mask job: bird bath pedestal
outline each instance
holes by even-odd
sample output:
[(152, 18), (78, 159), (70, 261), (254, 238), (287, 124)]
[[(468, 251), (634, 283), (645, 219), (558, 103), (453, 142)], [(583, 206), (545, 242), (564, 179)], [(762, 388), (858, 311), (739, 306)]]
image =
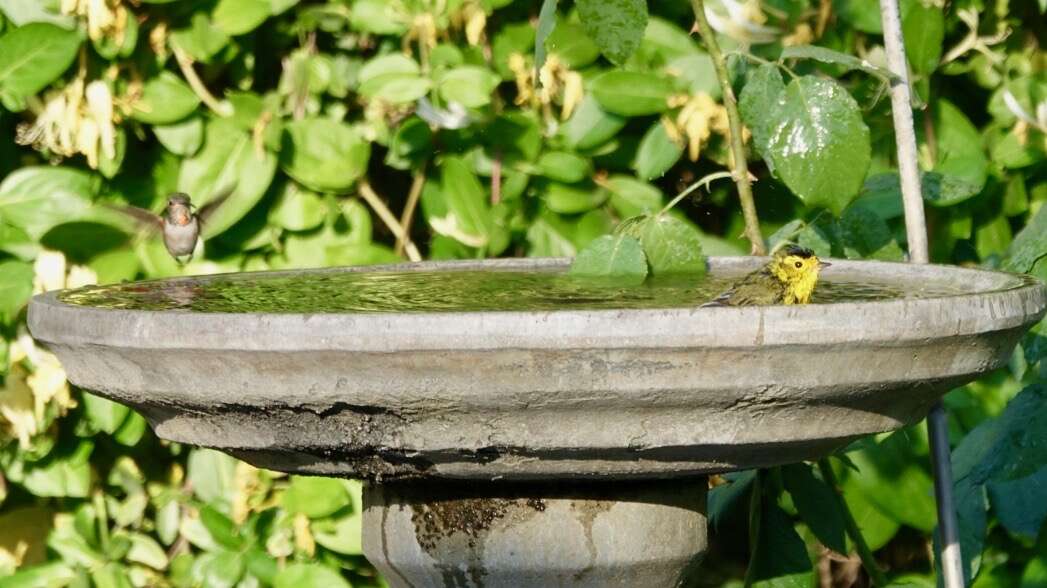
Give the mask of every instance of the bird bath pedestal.
[[(366, 554), (394, 587), (676, 586), (698, 564), (706, 546), (706, 474), (819, 458), (861, 436), (896, 429), (920, 420), (943, 393), (1005, 363), (1020, 335), (1045, 314), (1045, 288), (1022, 276), (960, 268), (867, 262), (835, 262), (825, 279), (899, 286), (902, 298), (785, 307), (702, 308), (681, 299), (669, 308), (654, 303), (615, 308), (614, 302), (566, 299), (530, 310), (464, 310), (416, 302), (407, 312), (369, 301), (371, 311), (332, 311), (257, 285), (292, 279), (321, 287), (350, 273), (417, 270), (555, 273), (567, 267), (564, 260), (506, 260), (176, 279), (98, 289), (86, 297), (52, 292), (33, 298), (28, 316), (32, 334), (56, 352), (73, 383), (140, 410), (162, 438), (219, 449), (256, 465), (291, 473), (365, 478), (364, 542)], [(755, 258), (710, 259), (712, 275), (741, 274), (763, 263)], [(233, 284), (246, 307), (227, 297), (214, 309), (202, 304), (217, 284)]]

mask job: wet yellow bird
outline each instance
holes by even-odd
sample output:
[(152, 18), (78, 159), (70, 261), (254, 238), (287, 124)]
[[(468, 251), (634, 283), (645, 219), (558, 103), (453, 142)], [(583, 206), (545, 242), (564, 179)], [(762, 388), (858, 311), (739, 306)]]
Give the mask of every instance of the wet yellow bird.
[(805, 304), (809, 302), (818, 280), (820, 270), (832, 264), (819, 260), (812, 250), (794, 245), (789, 245), (777, 251), (771, 260), (764, 267), (749, 274), (740, 280), (728, 290), (704, 306), (736, 306), (792, 304)]

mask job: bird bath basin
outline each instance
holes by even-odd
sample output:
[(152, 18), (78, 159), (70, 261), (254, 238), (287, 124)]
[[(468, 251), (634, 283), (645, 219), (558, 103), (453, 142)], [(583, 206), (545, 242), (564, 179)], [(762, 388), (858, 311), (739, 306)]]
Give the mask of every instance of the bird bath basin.
[(366, 553), (393, 586), (674, 586), (698, 561), (706, 546), (705, 474), (816, 459), (861, 436), (891, 430), (919, 421), (943, 393), (1005, 363), (1020, 335), (1044, 315), (1047, 294), (1041, 284), (1022, 276), (962, 268), (835, 260), (810, 306), (697, 308), (731, 280), (763, 263), (759, 258), (712, 258), (709, 282), (668, 278), (632, 287), (566, 277), (566, 260), (499, 260), (184, 278), (48, 293), (32, 299), (29, 328), (59, 356), (73, 383), (140, 410), (162, 438), (219, 449), (259, 466), (293, 473), (366, 478), (364, 536)]

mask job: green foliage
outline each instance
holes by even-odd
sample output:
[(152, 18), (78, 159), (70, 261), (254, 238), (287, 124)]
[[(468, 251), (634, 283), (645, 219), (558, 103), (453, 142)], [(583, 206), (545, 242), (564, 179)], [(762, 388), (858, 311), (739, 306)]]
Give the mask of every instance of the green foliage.
[[(609, 284), (664, 274), (702, 275), (708, 256), (748, 251), (732, 183), (723, 181), (695, 190), (697, 178), (722, 177), (730, 162), (727, 117), (711, 54), (693, 37), (688, 3), (577, 0), (572, 2), (317, 0), (159, 0), (88, 2), (0, 0), (0, 431), (0, 524), (16, 541), (0, 541), (0, 586), (377, 586), (382, 582), (362, 557), (360, 483), (257, 471), (221, 453), (159, 441), (136, 411), (68, 386), (59, 365), (25, 336), (25, 305), (33, 290), (174, 275), (392, 262), (414, 254), (439, 260), (518, 255), (577, 257), (572, 271)], [(891, 117), (878, 3), (867, 0), (763, 0), (760, 15), (708, 0), (740, 105), (762, 232), (771, 246), (790, 240), (825, 256), (902, 261), (905, 235)], [(1046, 9), (1042, 0), (999, 2), (905, 0), (900, 10), (914, 88), (920, 160), (933, 260), (1047, 275), (1047, 79), (1034, 23)], [(847, 511), (832, 500), (834, 489), (809, 465), (729, 474), (710, 494), (709, 511), (716, 540), (735, 543), (702, 566), (707, 577), (758, 584), (810, 586), (824, 550), (855, 551), (855, 538), (843, 536), (848, 510), (893, 582), (931, 585), (935, 571), (925, 548), (935, 528), (927, 446), (922, 429), (916, 427), (858, 442), (833, 459)], [(1047, 326), (1041, 323), (1021, 341), (1009, 368), (948, 394), (966, 570), (980, 585), (1038, 585), (1046, 574), (1047, 456), (1044, 451)], [(168, 193), (184, 190), (200, 205), (232, 190), (205, 227), (205, 247), (185, 268), (109, 206), (130, 204), (159, 211)]]

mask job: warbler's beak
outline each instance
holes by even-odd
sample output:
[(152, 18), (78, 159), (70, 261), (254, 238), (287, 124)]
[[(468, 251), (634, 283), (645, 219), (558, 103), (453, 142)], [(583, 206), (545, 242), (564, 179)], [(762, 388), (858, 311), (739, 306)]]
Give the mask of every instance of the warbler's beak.
[(828, 262), (819, 260), (819, 268), (822, 269), (826, 268), (831, 267), (832, 264)]

